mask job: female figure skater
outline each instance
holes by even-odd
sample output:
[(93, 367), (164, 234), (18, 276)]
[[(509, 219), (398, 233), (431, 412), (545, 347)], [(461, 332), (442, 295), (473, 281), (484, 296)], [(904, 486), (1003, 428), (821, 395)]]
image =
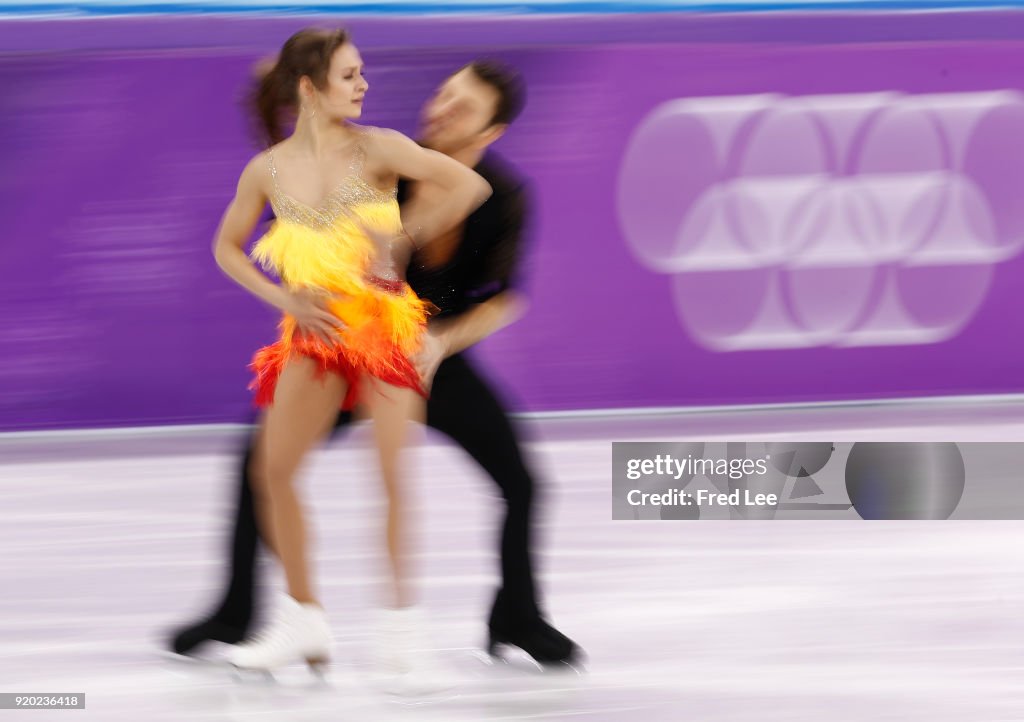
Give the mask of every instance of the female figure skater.
[[(329, 658), (330, 632), (309, 575), (305, 523), (293, 479), (305, 454), (328, 433), (339, 409), (361, 404), (372, 420), (388, 504), (387, 545), (393, 584), (392, 608), (408, 610), (410, 601), (404, 583), (402, 505), (399, 459), (408, 420), (421, 417), (423, 388), (413, 360), (431, 339), (424, 334), (426, 308), (401, 278), (411, 249), (457, 225), (490, 195), (490, 186), (476, 173), (444, 155), (424, 149), (397, 132), (354, 125), (368, 87), (359, 53), (344, 31), (306, 30), (294, 34), (284, 45), (274, 67), (261, 78), (255, 96), (257, 115), (271, 146), (247, 164), (215, 237), (214, 252), (218, 265), (237, 283), (284, 312), (279, 340), (254, 356), (256, 404), (265, 408), (253, 463), (261, 525), (285, 572), (288, 594), (267, 631), (251, 642), (232, 648), (231, 661), (239, 667), (268, 670), (300, 659), (317, 666)], [(401, 218), (395, 189), (399, 176), (438, 184), (444, 199), (430, 208), (407, 206)], [(248, 258), (243, 249), (269, 200), (278, 220), (253, 250), (253, 257), (282, 280), (280, 286), (269, 279)], [(293, 134), (282, 140), (282, 113), (297, 113)]]

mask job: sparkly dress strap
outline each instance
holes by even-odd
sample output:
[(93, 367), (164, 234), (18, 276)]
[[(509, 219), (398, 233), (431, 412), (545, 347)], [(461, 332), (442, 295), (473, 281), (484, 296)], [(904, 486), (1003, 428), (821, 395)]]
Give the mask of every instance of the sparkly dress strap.
[(366, 155), (365, 144), (365, 138), (361, 138), (358, 143), (354, 151), (349, 170), (351, 176), (357, 177), (361, 178)]
[(267, 154), (268, 164), (272, 179), (273, 189), (276, 195), (280, 195), (280, 189), (278, 183), (278, 176), (276, 166), (274, 160), (274, 155), (273, 148), (268, 148)]

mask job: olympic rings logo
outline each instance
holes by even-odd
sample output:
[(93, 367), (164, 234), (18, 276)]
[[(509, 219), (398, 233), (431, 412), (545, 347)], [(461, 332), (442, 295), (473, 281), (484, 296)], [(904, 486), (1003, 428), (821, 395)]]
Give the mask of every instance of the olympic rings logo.
[(1014, 91), (925, 95), (886, 93), (794, 97), (775, 95), (682, 99), (662, 103), (639, 124), (627, 146), (618, 177), (617, 208), (621, 229), (635, 257), (651, 270), (672, 275), (675, 306), (685, 326), (700, 345), (718, 351), (751, 349), (936, 343), (954, 336), (970, 321), (987, 295), (995, 265), (1016, 255), (1024, 244), (1024, 95)]

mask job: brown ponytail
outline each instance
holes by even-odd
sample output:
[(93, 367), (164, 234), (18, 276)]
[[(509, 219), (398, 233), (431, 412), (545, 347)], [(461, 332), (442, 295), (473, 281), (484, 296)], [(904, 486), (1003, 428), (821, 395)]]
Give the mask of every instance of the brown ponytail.
[(257, 130), (262, 142), (270, 146), (283, 140), (283, 115), (286, 110), (296, 114), (298, 107), (298, 85), (301, 77), (308, 77), (318, 89), (325, 89), (331, 60), (336, 50), (350, 40), (345, 29), (327, 30), (309, 28), (295, 33), (285, 43), (276, 59), (265, 61), (257, 66), (257, 77), (251, 98), (251, 109)]

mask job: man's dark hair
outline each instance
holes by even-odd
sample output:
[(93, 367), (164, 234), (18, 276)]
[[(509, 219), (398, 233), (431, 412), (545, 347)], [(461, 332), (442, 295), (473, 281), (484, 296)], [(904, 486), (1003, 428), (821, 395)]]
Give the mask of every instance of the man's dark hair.
[(461, 69), (470, 69), (478, 79), (494, 88), (498, 92), (499, 98), (495, 112), (491, 120), (491, 124), (509, 124), (517, 118), (525, 106), (526, 96), (525, 85), (519, 73), (507, 65), (499, 61), (490, 59), (478, 59), (466, 65)]

